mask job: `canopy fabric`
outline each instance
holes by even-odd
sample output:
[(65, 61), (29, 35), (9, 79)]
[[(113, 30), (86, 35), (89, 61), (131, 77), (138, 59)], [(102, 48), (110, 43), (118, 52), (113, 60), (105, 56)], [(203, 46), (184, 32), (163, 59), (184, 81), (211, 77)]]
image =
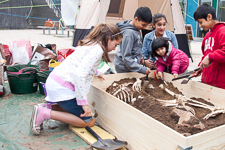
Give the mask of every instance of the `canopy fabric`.
[(77, 20), (77, 24), (76, 28), (81, 29), (89, 29), (93, 26), (94, 26), (99, 23), (104, 23), (105, 21), (106, 13), (107, 13), (110, 1), (110, 0), (90, 0), (82, 0), (80, 9)]
[(66, 25), (76, 25), (76, 18), (79, 10), (78, 9), (79, 4), (80, 0), (61, 0), (61, 13), (63, 20), (64, 21)]

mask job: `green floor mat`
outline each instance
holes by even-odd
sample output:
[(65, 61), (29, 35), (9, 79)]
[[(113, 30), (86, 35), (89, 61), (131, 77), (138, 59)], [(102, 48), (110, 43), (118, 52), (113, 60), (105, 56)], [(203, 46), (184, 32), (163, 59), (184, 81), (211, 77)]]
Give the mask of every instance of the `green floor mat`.
[(32, 112), (33, 105), (40, 103), (45, 102), (44, 95), (39, 94), (39, 92), (27, 94), (12, 94), (7, 83), (5, 85), (7, 91), (5, 96), (0, 98), (0, 110), (1, 108), (0, 115), (0, 149), (13, 150), (24, 150), (28, 149), (49, 150), (66, 150), (71, 149), (82, 150), (86, 150), (91, 149), (90, 146), (79, 137), (70, 130), (69, 129), (69, 125), (63, 123), (58, 121), (50, 120), (44, 123), (44, 127), (39, 136), (33, 134), (30, 129), (30, 120)]

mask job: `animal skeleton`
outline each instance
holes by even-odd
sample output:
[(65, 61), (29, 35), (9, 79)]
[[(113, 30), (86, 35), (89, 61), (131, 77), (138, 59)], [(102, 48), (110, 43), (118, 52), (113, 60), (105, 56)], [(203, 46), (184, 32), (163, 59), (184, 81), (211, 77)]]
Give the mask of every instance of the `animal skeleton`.
[[(222, 108), (208, 105), (204, 103), (188, 98), (180, 94), (176, 94), (168, 89), (166, 87), (164, 90), (171, 95), (176, 97), (176, 99), (172, 100), (157, 100), (165, 106), (173, 106), (179, 108), (183, 108), (195, 115), (195, 113), (194, 109), (190, 107), (185, 105), (186, 104), (188, 104), (196, 107), (200, 107), (208, 109), (210, 109), (212, 112), (206, 115), (203, 119), (207, 120), (208, 118), (216, 116), (216, 115), (221, 113), (225, 113), (225, 110)], [(163, 85), (162, 83), (159, 87), (163, 89)]]
[[(133, 93), (127, 86), (134, 83), (130, 82), (129, 83), (125, 83), (118, 86), (118, 88), (115, 88), (117, 89), (113, 91), (113, 95), (122, 100), (126, 102), (130, 102), (134, 103), (135, 100), (137, 100), (133, 98)], [(114, 86), (118, 85), (114, 83), (113, 86)]]

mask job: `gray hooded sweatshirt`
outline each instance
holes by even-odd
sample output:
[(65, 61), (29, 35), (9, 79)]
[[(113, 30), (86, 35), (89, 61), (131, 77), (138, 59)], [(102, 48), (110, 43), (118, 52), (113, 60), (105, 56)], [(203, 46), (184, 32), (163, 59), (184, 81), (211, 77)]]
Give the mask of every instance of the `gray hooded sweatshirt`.
[(137, 28), (130, 24), (130, 21), (132, 20), (125, 20), (127, 21), (117, 23), (116, 25), (120, 28), (121, 31), (123, 31), (123, 37), (122, 41), (119, 45), (116, 52), (114, 61), (115, 69), (118, 73), (133, 72), (137, 72), (145, 74), (147, 69), (147, 67), (145, 67), (142, 65), (140, 65), (140, 61), (143, 56), (141, 52), (142, 46), (142, 38), (139, 30), (137, 30)]

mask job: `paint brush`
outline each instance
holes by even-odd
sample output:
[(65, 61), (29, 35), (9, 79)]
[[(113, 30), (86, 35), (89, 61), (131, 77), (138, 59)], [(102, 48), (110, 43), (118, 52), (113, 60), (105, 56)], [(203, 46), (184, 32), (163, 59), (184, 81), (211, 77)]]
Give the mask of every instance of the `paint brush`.
[(166, 86), (168, 86), (168, 85), (164, 79), (163, 77), (162, 79), (163, 81)]

